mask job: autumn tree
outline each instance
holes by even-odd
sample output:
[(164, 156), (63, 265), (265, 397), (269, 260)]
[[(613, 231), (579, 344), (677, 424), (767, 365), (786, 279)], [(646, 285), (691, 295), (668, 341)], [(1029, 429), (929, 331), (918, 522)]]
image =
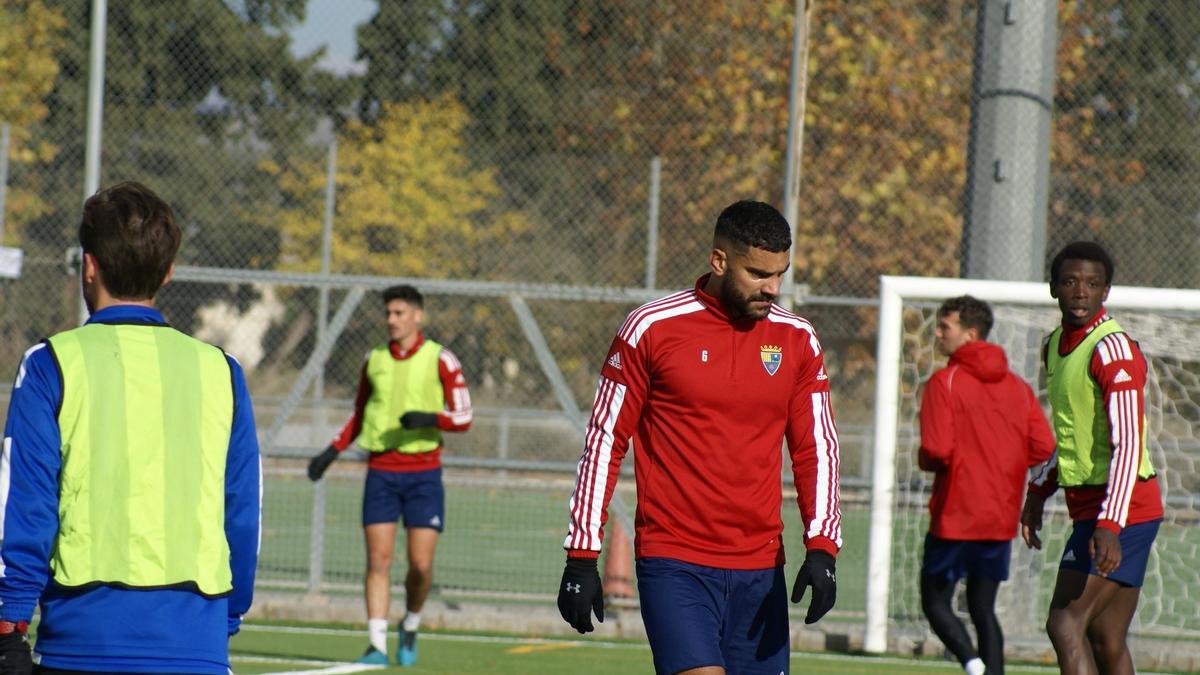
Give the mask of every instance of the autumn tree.
[[(65, 21), (62, 12), (43, 0), (0, 0), (0, 125), (9, 124), (10, 134), (8, 151), (9, 171), (4, 210), (0, 217), (3, 228), (3, 239), (0, 244), (22, 248), (25, 258), (21, 278), (0, 281), (0, 350), (0, 363), (14, 367), (21, 352), (30, 340), (30, 326), (49, 317), (54, 320), (53, 303), (45, 299), (47, 280), (61, 280), (63, 276), (58, 265), (48, 268), (39, 258), (42, 251), (30, 242), (30, 223), (46, 217), (52, 210), (43, 171), (57, 160), (61, 148), (55, 141), (37, 132), (40, 124), (51, 111), (45, 101), (59, 71), (58, 52), (63, 46)], [(61, 251), (56, 251), (53, 261), (61, 260)]]
[[(268, 269), (279, 255), (277, 229), (239, 217), (247, 203), (270, 203), (277, 188), (254, 167), (265, 157), (288, 158), (320, 155), (321, 149), (306, 143), (323, 117), (334, 115), (348, 101), (348, 91), (314, 68), (321, 55), (293, 58), (284, 29), (303, 18), (304, 0), (200, 0), (180, 4), (135, 0), (110, 4), (107, 16), (107, 43), (100, 184), (132, 179), (144, 181), (172, 205), (185, 235), (179, 263)], [(31, 109), (44, 108), (45, 115), (29, 127), (29, 135), (53, 150), (36, 165), (16, 166), (9, 189), (39, 196), (38, 208), (25, 210), (19, 222), (28, 271), (42, 274), (37, 291), (19, 295), (37, 304), (14, 342), (21, 344), (71, 325), (78, 321), (78, 283), (63, 270), (64, 251), (75, 244), (75, 229), (83, 196), (91, 3), (23, 0), (16, 5), (51, 8), (61, 19), (61, 37), (52, 56), (57, 72), (42, 71), (36, 79), (43, 90), (25, 101)], [(221, 295), (247, 303), (255, 293), (216, 286), (173, 284), (163, 294), (172, 307), (171, 320), (188, 330), (195, 308)], [(39, 16), (31, 10), (18, 13), (25, 18)], [(0, 32), (15, 24), (3, 19)], [(9, 95), (7, 80), (0, 90)]]
[[(474, 277), (481, 253), (500, 244), (505, 236), (520, 232), (525, 226), (517, 214), (507, 213), (493, 218), (487, 208), (500, 196), (493, 169), (474, 167), (466, 153), (463, 131), (468, 122), (464, 107), (447, 94), (432, 100), (382, 104), (376, 124), (351, 120), (339, 135), (336, 176), (337, 194), (332, 250), (332, 270), (340, 273), (447, 278)], [(286, 170), (270, 160), (260, 165), (263, 171), (277, 178), (287, 198), (287, 208), (258, 216), (261, 222), (277, 224), (282, 237), (281, 268), (316, 272), (320, 258), (322, 230), (321, 207), (326, 179), (324, 162), (299, 163)]]
[(1048, 254), (1072, 239), (1098, 239), (1106, 244), (1119, 262), (1119, 283), (1157, 286), (1194, 287), (1200, 283), (1196, 260), (1200, 255), (1200, 231), (1196, 214), (1200, 212), (1200, 102), (1196, 89), (1200, 44), (1200, 18), (1191, 2), (1128, 3), (1109, 1), (1060, 4), (1060, 49), (1056, 92)]
[(10, 188), (6, 197), (6, 211), (2, 217), (6, 241), (19, 242), (21, 229), (26, 222), (47, 212), (48, 208), (33, 169), (53, 160), (58, 148), (44, 138), (35, 138), (31, 126), (45, 118), (49, 111), (44, 99), (51, 89), (59, 70), (56, 54), (62, 43), (62, 32), (65, 22), (61, 12), (51, 8), (42, 0), (0, 0), (0, 81), (5, 83), (0, 89), (0, 124), (8, 124), (11, 128), (9, 154), (10, 172), (27, 177)]

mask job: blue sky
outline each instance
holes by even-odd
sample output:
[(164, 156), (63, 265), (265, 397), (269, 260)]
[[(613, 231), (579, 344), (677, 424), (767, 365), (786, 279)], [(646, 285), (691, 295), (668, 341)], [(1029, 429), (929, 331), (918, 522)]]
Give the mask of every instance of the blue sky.
[(291, 31), (293, 53), (297, 55), (308, 55), (324, 44), (328, 46), (326, 57), (321, 63), (323, 68), (340, 73), (361, 70), (362, 65), (354, 62), (356, 50), (355, 32), (357, 25), (369, 19), (376, 12), (377, 0), (308, 0), (305, 22)]

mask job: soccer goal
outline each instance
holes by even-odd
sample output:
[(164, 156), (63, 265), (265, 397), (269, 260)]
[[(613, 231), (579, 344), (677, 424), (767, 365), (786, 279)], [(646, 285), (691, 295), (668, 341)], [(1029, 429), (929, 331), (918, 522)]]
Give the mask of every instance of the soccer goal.
[[(883, 276), (881, 281), (875, 402), (875, 429), (865, 637), (864, 650), (878, 653), (888, 650), (889, 637), (918, 640), (932, 636), (921, 612), (918, 588), (924, 535), (928, 526), (927, 504), (933, 477), (917, 468), (919, 388), (946, 361), (935, 352), (936, 308), (947, 298), (968, 293), (991, 304), (996, 320), (989, 340), (1005, 348), (1012, 370), (1026, 379), (1046, 402), (1039, 380), (1041, 340), (1059, 323), (1060, 315), (1046, 283)], [(1200, 291), (1113, 286), (1106, 307), (1140, 345), (1149, 364), (1146, 403), (1148, 442), (1166, 501), (1166, 515), (1151, 558), (1133, 630), (1134, 634), (1196, 639), (1200, 634), (1200, 528), (1195, 527), (1200, 519), (1200, 363)], [(1070, 526), (1060, 492), (1048, 502), (1041, 551), (1028, 551), (1020, 540), (1014, 543), (1010, 580), (1001, 587), (997, 608), (1007, 639), (1041, 639), (1058, 562)]]

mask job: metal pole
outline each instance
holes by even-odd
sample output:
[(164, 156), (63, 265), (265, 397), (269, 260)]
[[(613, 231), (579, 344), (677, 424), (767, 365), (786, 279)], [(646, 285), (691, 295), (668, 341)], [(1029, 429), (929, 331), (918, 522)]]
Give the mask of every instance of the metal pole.
[[(794, 33), (789, 104), (784, 201), (783, 214), (790, 226), (793, 246), (796, 238), (800, 187), (806, 85), (807, 81), (808, 36), (813, 0), (795, 0)], [(782, 282), (780, 305), (787, 309), (793, 308), (795, 294), (793, 289), (794, 263), (785, 272)]]
[[(319, 593), (323, 577), (325, 516), (327, 496), (327, 481), (318, 481), (315, 488), (310, 525), (309, 593)], [(335, 136), (330, 145), (328, 154), (320, 274), (323, 279), (327, 279), (330, 272), (332, 235), (336, 198), (337, 141)], [(316, 405), (314, 420), (318, 433), (324, 434), (327, 420), (324, 398), (324, 375), (325, 365), (323, 362), (315, 377), (313, 395)], [(326, 338), (329, 306), (329, 286), (323, 283), (319, 289), (317, 328), (317, 344), (323, 344)]]
[[(104, 83), (105, 79), (105, 52), (107, 0), (93, 0), (92, 5), (90, 33), (90, 50), (85, 156), (84, 201), (99, 190), (100, 151), (101, 147)], [(84, 299), (81, 293), (79, 308), (80, 323), (85, 323), (89, 315)], [(82, 266), (82, 255), (79, 262)]]
[(961, 274), (970, 278), (1039, 281), (1044, 278), (1055, 57), (1057, 46), (1057, 3), (1053, 0), (1035, 0), (1024, 2), (977, 0), (977, 23), (968, 146), (967, 183), (964, 193), (964, 222), (961, 249)]
[(87, 112), (84, 197), (85, 200), (98, 191), (102, 127), (103, 97), (105, 77), (105, 52), (107, 0), (92, 0), (91, 34)]
[(656, 277), (658, 246), (659, 220), (659, 210), (661, 194), (661, 157), (655, 156), (651, 161), (650, 167), (651, 171), (650, 180), (648, 230), (646, 256), (645, 285), (647, 289), (654, 289), (656, 285)]
[(6, 198), (8, 174), (8, 162), (11, 125), (6, 122), (0, 125), (0, 246), (3, 246), (3, 237), (5, 221), (6, 205)]
[[(337, 143), (336, 136), (330, 144), (327, 161), (327, 179), (326, 184), (320, 273), (323, 278), (327, 278), (331, 270), (332, 233), (335, 214), (336, 194)], [(323, 340), (326, 328), (329, 306), (329, 285), (321, 284), (319, 291), (317, 334), (318, 344)], [(323, 369), (318, 375), (315, 383), (314, 396), (319, 400), (323, 399), (323, 378), (324, 373)]]

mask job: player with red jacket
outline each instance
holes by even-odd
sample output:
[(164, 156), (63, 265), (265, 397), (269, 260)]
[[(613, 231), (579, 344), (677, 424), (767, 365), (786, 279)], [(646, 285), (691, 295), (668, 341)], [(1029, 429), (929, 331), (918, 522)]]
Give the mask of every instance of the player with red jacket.
[(821, 346), (809, 321), (773, 305), (790, 260), (790, 227), (777, 209), (760, 202), (740, 201), (726, 208), (717, 220), (709, 272), (694, 287), (644, 305), (630, 313), (613, 342), (601, 373), (570, 506), (566, 563), (557, 602), (564, 619), (582, 633), (592, 630), (591, 613), (603, 621), (602, 588), (596, 568), (609, 506), (623, 456), (635, 445), (637, 498), (635, 553), (641, 611), (658, 673), (787, 672), (789, 635), (782, 529), (782, 445), (786, 438), (801, 512), (807, 556), (797, 575), (791, 600), (798, 603), (810, 584), (814, 591), (805, 622), (817, 622), (836, 602), (835, 557), (841, 545), (838, 479), (839, 452)]
[[(1000, 583), (1008, 578), (1012, 539), (1016, 537), (1028, 468), (1048, 460), (1054, 449), (1054, 437), (1034, 392), (1026, 382), (1010, 371), (1004, 349), (986, 340), (994, 321), (989, 305), (969, 295), (946, 300), (937, 311), (936, 339), (939, 351), (950, 357), (947, 367), (935, 372), (923, 389), (920, 414), (921, 444), (918, 457), (920, 468), (935, 473), (930, 505), (931, 523), (925, 542), (921, 582), (922, 607), (935, 633), (971, 675), (1003, 673), (1003, 635), (993, 607)], [(977, 653), (964, 626), (950, 607), (957, 581), (966, 577), (968, 608), (979, 640)]]

